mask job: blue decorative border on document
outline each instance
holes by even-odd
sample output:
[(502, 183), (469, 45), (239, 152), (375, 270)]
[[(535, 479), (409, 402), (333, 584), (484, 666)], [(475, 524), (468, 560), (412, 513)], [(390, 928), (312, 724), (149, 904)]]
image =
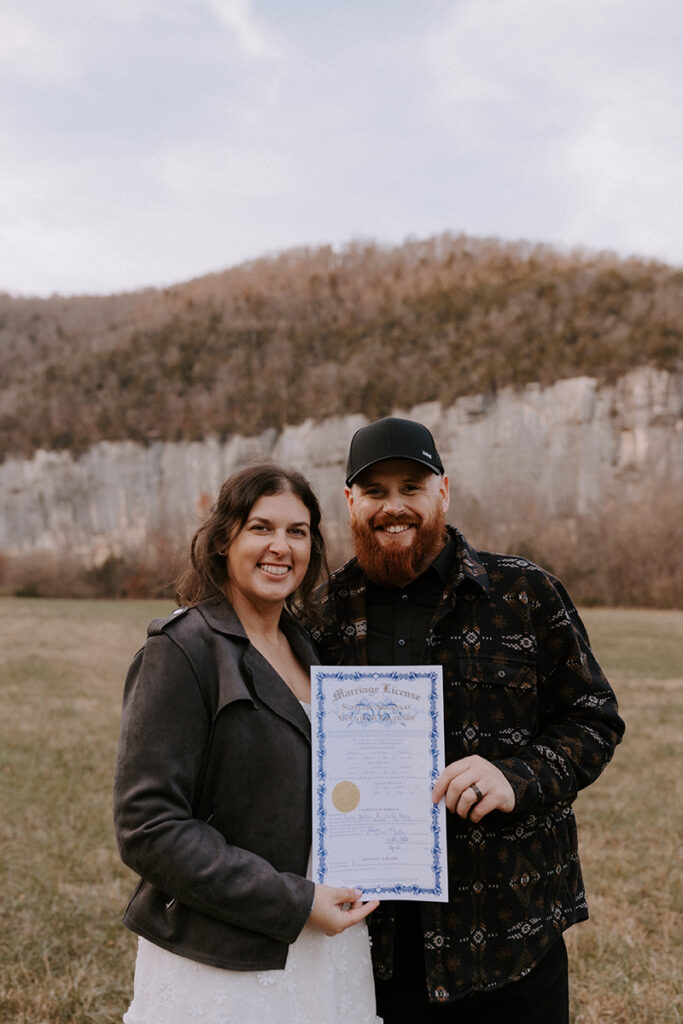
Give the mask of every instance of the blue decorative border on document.
[[(373, 669), (348, 671), (314, 666), (316, 685), (316, 719), (314, 726), (316, 735), (318, 768), (316, 792), (317, 808), (317, 825), (316, 846), (319, 874), (315, 881), (325, 883), (327, 854), (325, 840), (327, 830), (325, 800), (327, 789), (327, 779), (325, 767), (325, 743), (324, 720), (325, 716), (323, 680), (332, 679), (342, 682), (355, 682), (368, 679), (386, 678), (396, 682), (427, 678), (431, 684), (429, 693), (431, 780), (433, 784), (441, 773), (439, 761), (438, 727), (440, 704), (439, 684), (441, 676), (439, 671), (433, 669), (418, 671), (411, 669), (393, 670), (379, 672)], [(432, 860), (434, 883), (432, 887), (398, 885), (373, 887), (372, 894), (388, 897), (400, 895), (427, 896), (440, 897), (444, 895), (442, 879), (440, 831), (438, 826), (439, 806), (435, 804), (431, 807), (432, 831)]]

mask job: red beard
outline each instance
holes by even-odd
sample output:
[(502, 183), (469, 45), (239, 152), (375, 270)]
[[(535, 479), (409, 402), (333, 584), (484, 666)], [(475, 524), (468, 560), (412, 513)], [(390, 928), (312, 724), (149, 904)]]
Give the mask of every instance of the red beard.
[[(403, 514), (395, 516), (385, 514), (376, 517), (371, 525), (356, 518), (352, 510), (350, 522), (358, 564), (371, 581), (385, 587), (404, 587), (427, 569), (444, 545), (446, 535), (444, 509), (438, 508), (429, 522), (416, 522), (415, 518)], [(382, 546), (377, 540), (374, 528), (389, 524), (415, 524), (414, 540), (410, 546)]]

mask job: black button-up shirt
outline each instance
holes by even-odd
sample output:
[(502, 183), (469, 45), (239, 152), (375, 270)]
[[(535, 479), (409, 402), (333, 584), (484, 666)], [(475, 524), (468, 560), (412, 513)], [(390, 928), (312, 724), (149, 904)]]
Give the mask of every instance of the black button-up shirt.
[[(388, 588), (368, 581), (366, 594), (367, 608), (367, 640), (368, 662), (372, 665), (397, 665), (424, 664), (428, 659), (426, 640), (435, 611), (454, 568), (457, 552), (455, 543), (449, 535), (446, 543), (430, 567), (403, 588)], [(394, 970), (416, 972), (418, 984), (424, 977), (423, 957), (422, 953), (424, 938), (419, 904), (406, 902), (394, 904)]]
[(368, 581), (367, 594), (368, 663), (372, 665), (399, 665), (422, 664), (426, 656), (426, 639), (434, 613), (450, 577), (456, 557), (455, 542), (449, 536), (446, 544), (429, 568), (403, 588), (388, 588)]

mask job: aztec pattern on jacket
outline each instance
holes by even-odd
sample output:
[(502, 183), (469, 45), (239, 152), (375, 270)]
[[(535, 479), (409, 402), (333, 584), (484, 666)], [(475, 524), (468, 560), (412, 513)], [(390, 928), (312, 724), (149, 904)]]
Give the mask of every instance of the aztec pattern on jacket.
[[(560, 581), (524, 558), (474, 551), (460, 532), (449, 527), (458, 551), (453, 573), (434, 615), (427, 637), (423, 662), (443, 665), (446, 764), (475, 753), (495, 763), (505, 774), (515, 791), (516, 805), (513, 813), (492, 812), (476, 825), (448, 813), (449, 904), (421, 904), (429, 999), (445, 1003), (473, 990), (488, 991), (526, 975), (561, 932), (588, 914), (578, 855), (576, 825), (571, 805), (579, 790), (595, 780), (609, 761), (624, 731), (615, 696), (590, 649), (584, 625)], [(323, 664), (367, 664), (366, 578), (354, 558), (331, 576), (320, 592), (323, 624), (310, 629)], [(382, 979), (392, 975), (393, 904), (385, 901), (370, 919), (375, 973)]]

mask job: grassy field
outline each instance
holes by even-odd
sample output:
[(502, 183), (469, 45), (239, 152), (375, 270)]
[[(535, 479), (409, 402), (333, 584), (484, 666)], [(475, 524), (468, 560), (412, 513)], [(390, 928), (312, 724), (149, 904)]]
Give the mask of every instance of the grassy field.
[[(58, 601), (0, 598), (3, 717), (0, 722), (0, 871), (3, 883), (0, 941), (0, 1021), (16, 1024), (109, 1024), (119, 1021), (131, 993), (135, 938), (119, 924), (134, 878), (118, 861), (111, 825), (110, 795), (123, 676), (131, 656), (143, 639), (148, 620), (171, 609), (167, 603)], [(616, 688), (628, 733), (606, 774), (578, 799), (578, 817), (591, 920), (569, 931), (574, 1024), (666, 1024), (683, 1020), (680, 850), (683, 846), (679, 759), (683, 734), (683, 612), (592, 609), (585, 614), (594, 649)]]

